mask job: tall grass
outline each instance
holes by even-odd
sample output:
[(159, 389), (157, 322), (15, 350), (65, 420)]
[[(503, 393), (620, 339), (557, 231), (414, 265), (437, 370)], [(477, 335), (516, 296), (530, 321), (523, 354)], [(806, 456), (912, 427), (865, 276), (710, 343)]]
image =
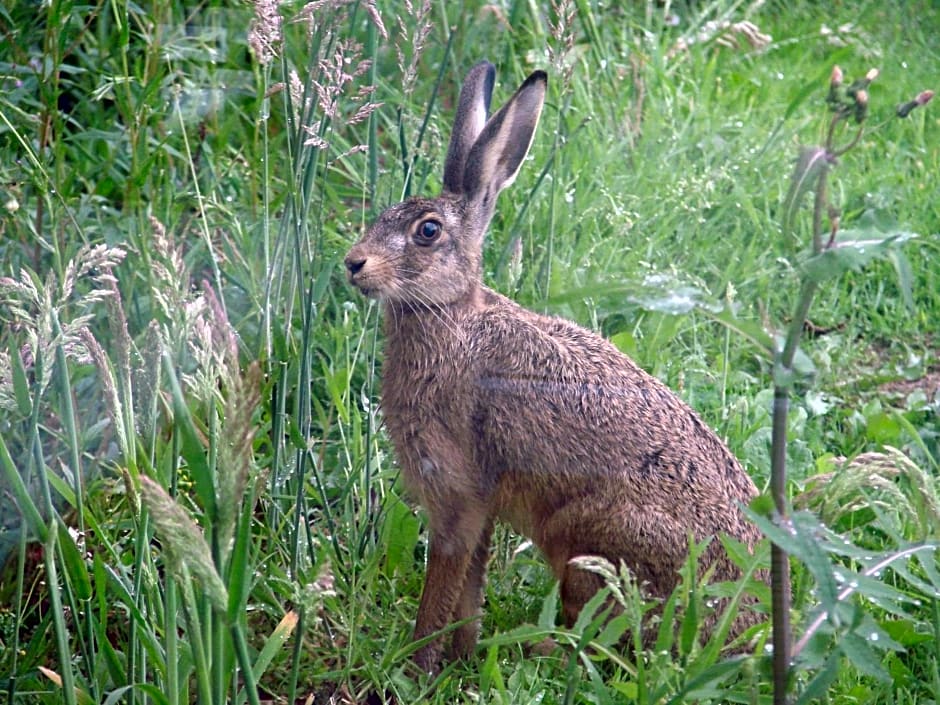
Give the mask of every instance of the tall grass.
[[(658, 651), (624, 655), (613, 644), (650, 607), (617, 568), (604, 568), (624, 616), (608, 623), (600, 596), (571, 631), (555, 626), (557, 594), (532, 548), (506, 533), (498, 535), (479, 659), (451, 665), (434, 681), (416, 677), (407, 660), (425, 547), (420, 516), (403, 495), (381, 426), (375, 380), (379, 368), (377, 310), (346, 289), (338, 264), (347, 247), (384, 204), (437, 188), (459, 76), (481, 57), (498, 62), (501, 92), (535, 67), (551, 67), (550, 105), (527, 167), (499, 205), (486, 252), (486, 278), (520, 301), (599, 329), (699, 408), (764, 484), (769, 476), (773, 372), (760, 346), (788, 316), (801, 273), (792, 264), (798, 246), (777, 229), (797, 143), (818, 143), (818, 117), (833, 62), (857, 75), (878, 64), (868, 121), (885, 125), (845, 157), (832, 188), (844, 222), (920, 232), (900, 257), (839, 277), (811, 313), (821, 334), (803, 347), (817, 371), (812, 395), (796, 387), (788, 428), (789, 496), (818, 509), (822, 522), (798, 511), (805, 532), (822, 537), (822, 556), (794, 543), (793, 615), (803, 670), (795, 684), (805, 700), (826, 684), (835, 699), (917, 701), (938, 688), (936, 565), (915, 547), (936, 538), (937, 400), (927, 387), (892, 401), (878, 385), (934, 371), (936, 342), (929, 334), (938, 311), (936, 114), (923, 110), (887, 123), (896, 106), (935, 82), (937, 10), (929, 3), (819, 7), (812, 3), (533, 4), (342, 2), (239, 5), (52, 1), (39, 8), (21, 4), (0, 10), (0, 544), (0, 686), (10, 702), (259, 702), (263, 700), (493, 702), (768, 702), (770, 690), (761, 629), (754, 632), (756, 656), (729, 660), (695, 636), (712, 597), (768, 596), (759, 583), (702, 588), (688, 575), (664, 610)], [(869, 472), (837, 472), (832, 457), (887, 452), (877, 485)], [(897, 645), (862, 661), (851, 635), (863, 632)], [(549, 635), (569, 650), (539, 657), (531, 649)]]

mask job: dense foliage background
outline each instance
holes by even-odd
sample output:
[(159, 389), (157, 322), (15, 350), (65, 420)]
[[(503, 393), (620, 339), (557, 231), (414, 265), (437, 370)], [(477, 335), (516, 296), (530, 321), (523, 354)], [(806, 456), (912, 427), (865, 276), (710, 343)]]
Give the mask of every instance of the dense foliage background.
[[(907, 243), (821, 287), (803, 349), (815, 372), (801, 381), (790, 420), (790, 488), (795, 506), (811, 510), (818, 547), (794, 545), (794, 630), (815, 635), (801, 646), (792, 687), (805, 701), (926, 703), (940, 701), (940, 580), (933, 542), (940, 539), (938, 386), (940, 119), (931, 105), (898, 119), (895, 108), (938, 83), (940, 11), (933, 2), (521, 2), (409, 3), (326, 0), (310, 3), (47, 1), (0, 6), (0, 687), (10, 702), (419, 702), (765, 702), (769, 696), (764, 630), (752, 633), (751, 656), (728, 661), (693, 638), (708, 597), (685, 582), (676, 595), (677, 625), (658, 652), (624, 656), (593, 613), (571, 631), (554, 626), (557, 591), (533, 547), (506, 532), (498, 536), (478, 662), (452, 664), (435, 681), (416, 675), (407, 660), (425, 549), (422, 517), (403, 496), (381, 424), (375, 378), (381, 357), (378, 309), (345, 286), (341, 258), (376, 212), (408, 194), (437, 191), (459, 81), (481, 57), (498, 64), (497, 104), (535, 67), (550, 71), (549, 102), (528, 161), (515, 185), (502, 196), (486, 250), (486, 282), (527, 306), (568, 317), (603, 333), (700, 411), (765, 487), (769, 471), (771, 367), (757, 339), (786, 330), (809, 240), (782, 236), (783, 206), (800, 146), (821, 142), (829, 122), (825, 101), (833, 64), (855, 79), (877, 66), (864, 139), (840, 159), (830, 186), (841, 226), (873, 237), (902, 232)], [(529, 647), (548, 635), (571, 648), (539, 657)], [(633, 593), (627, 617), (646, 608)], [(809, 217), (799, 215), (796, 231), (810, 234)]]

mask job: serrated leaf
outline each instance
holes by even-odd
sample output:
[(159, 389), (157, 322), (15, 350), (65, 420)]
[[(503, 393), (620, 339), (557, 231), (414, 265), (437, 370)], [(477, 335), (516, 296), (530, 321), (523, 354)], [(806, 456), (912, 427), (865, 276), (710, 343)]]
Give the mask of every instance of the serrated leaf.
[(841, 656), (838, 652), (832, 652), (825, 665), (816, 675), (803, 691), (797, 701), (796, 705), (804, 705), (811, 702), (816, 699), (825, 696), (829, 689), (829, 686), (833, 683), (839, 672)]
[(773, 542), (789, 554), (803, 562), (812, 574), (817, 583), (822, 608), (831, 613), (838, 600), (838, 588), (834, 578), (831, 561), (821, 549), (818, 536), (825, 533), (825, 528), (810, 512), (797, 512), (792, 515), (786, 528), (746, 508), (745, 513), (765, 534)]
[(882, 665), (879, 654), (875, 651), (870, 641), (855, 633), (847, 633), (838, 642), (840, 651), (847, 657), (856, 669), (882, 682), (888, 682), (891, 678)]
[(838, 601), (838, 587), (834, 578), (832, 564), (829, 558), (823, 551), (820, 545), (819, 537), (826, 534), (825, 528), (814, 515), (808, 512), (796, 512), (792, 517), (793, 526), (795, 530), (795, 535), (799, 548), (797, 554), (813, 575), (817, 583), (819, 590), (820, 601), (824, 609), (832, 609)]
[(870, 229), (864, 230), (846, 230), (842, 232), (838, 241), (820, 253), (810, 256), (803, 264), (801, 269), (805, 277), (817, 283), (822, 283), (840, 276), (849, 271), (857, 271), (874, 260), (887, 257), (889, 253), (919, 235), (906, 231), (884, 233)]

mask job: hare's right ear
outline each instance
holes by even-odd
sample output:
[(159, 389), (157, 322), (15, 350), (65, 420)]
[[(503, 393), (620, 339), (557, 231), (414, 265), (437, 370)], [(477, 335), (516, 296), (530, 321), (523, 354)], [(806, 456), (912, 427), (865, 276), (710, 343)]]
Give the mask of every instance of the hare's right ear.
[(467, 155), (460, 193), (485, 225), (491, 215), (499, 192), (513, 182), (530, 148), (543, 106), (547, 88), (547, 74), (543, 71), (536, 71), (530, 75), (504, 106), (488, 121)]
[(469, 152), (486, 124), (495, 80), (495, 67), (487, 61), (482, 61), (472, 68), (465, 79), (459, 98), (454, 125), (445, 162), (443, 184), (445, 190), (455, 194), (463, 191), (464, 170)]

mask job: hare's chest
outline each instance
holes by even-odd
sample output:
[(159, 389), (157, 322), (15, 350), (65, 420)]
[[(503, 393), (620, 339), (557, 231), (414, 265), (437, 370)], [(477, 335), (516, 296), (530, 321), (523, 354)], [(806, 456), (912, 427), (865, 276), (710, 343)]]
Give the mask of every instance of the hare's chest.
[(468, 387), (454, 365), (439, 362), (432, 365), (415, 365), (387, 359), (383, 369), (381, 408), (385, 426), (391, 439), (407, 483), (413, 487), (434, 484), (438, 477), (451, 472), (458, 459), (467, 457), (470, 444)]

